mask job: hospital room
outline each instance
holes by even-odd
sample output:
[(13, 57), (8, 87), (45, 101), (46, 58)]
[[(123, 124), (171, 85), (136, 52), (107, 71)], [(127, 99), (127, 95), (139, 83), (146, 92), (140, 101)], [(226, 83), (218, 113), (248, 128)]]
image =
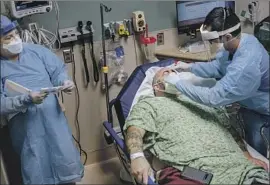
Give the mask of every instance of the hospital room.
[(38, 184), (49, 185), (110, 184), (193, 185), (200, 184), (205, 185), (216, 184), (263, 185), (270, 184), (270, 119), (269, 104), (270, 4), (269, 0), (246, 0), (224, 1), (220, 0), (180, 1), (92, 1), (88, 0), (74, 1), (1, 1), (1, 27), (0, 31), (1, 63), (0, 178), (0, 185), (29, 185)]

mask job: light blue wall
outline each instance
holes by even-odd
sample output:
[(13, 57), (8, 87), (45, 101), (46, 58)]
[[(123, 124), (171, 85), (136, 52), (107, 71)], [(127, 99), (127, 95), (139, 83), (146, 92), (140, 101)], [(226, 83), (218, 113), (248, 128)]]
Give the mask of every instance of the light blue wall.
[[(176, 27), (176, 10), (175, 1), (133, 1), (128, 0), (124, 1), (102, 1), (102, 3), (113, 9), (110, 13), (104, 13), (104, 22), (115, 21), (120, 21), (127, 18), (130, 18), (133, 11), (140, 10), (145, 12), (146, 20), (149, 25), (149, 31), (151, 31), (163, 29)], [(95, 40), (101, 38), (100, 13), (100, 1), (58, 1), (59, 6), (60, 10), (60, 28), (65, 28), (69, 27), (76, 26), (78, 21), (80, 20), (84, 21), (91, 20), (93, 23), (94, 28), (96, 32), (95, 35)], [(35, 15), (31, 17), (31, 21), (36, 21), (46, 29), (53, 31), (56, 27), (56, 19), (55, 12), (54, 11), (41, 15)]]

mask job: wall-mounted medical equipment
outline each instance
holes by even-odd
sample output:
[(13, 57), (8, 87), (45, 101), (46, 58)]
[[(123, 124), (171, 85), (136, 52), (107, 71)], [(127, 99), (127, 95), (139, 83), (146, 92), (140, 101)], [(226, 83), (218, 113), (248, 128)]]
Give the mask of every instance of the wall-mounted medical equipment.
[(90, 53), (92, 61), (93, 73), (93, 77), (95, 82), (97, 83), (99, 80), (99, 73), (97, 64), (95, 56), (94, 48), (93, 37), (93, 30), (94, 32), (93, 28), (92, 23), (91, 21), (87, 21), (86, 25), (86, 29), (89, 31)]
[(122, 22), (124, 22), (125, 30), (125, 36), (127, 36), (131, 35), (132, 31), (131, 26), (131, 20), (127, 19), (123, 19), (125, 20)]
[(224, 7), (231, 8), (235, 13), (235, 2), (233, 1), (177, 1), (176, 3), (177, 17), (177, 24), (178, 32), (179, 34), (183, 34), (185, 33), (193, 38), (196, 38), (197, 30), (198, 32), (201, 25), (202, 25), (207, 15), (213, 8), (218, 7)]
[(52, 50), (59, 49), (60, 49), (60, 42), (58, 39), (57, 33), (54, 33), (47, 30), (38, 25), (37, 23), (33, 22), (34, 23), (29, 23), (28, 27), (30, 28), (22, 30), (21, 31), (21, 35), (23, 42), (31, 43), (35, 44), (39, 44), (44, 46)]
[(255, 26), (254, 33), (254, 34), (262, 44), (268, 52), (270, 55), (270, 16), (268, 16)]
[(72, 63), (73, 62), (73, 58), (72, 54), (73, 56), (71, 49), (64, 49), (63, 52), (64, 62), (67, 63)]
[(258, 20), (258, 19), (257, 15), (258, 17), (259, 3), (258, 1), (252, 1), (254, 2), (250, 2), (248, 6), (248, 10), (251, 16), (251, 21), (255, 23), (256, 25)]
[(155, 57), (155, 50), (156, 42), (156, 38), (152, 36), (149, 36), (148, 33), (148, 26), (146, 23), (146, 28), (144, 33), (140, 35), (140, 39), (141, 47), (145, 56), (145, 58), (147, 61), (148, 62), (155, 62), (159, 60)]
[(43, 13), (50, 12), (52, 9), (52, 1), (8, 1), (7, 4), (9, 6), (11, 15), (16, 18), (21, 18), (25, 16), (29, 16), (30, 15)]
[(108, 39), (112, 39), (112, 41), (114, 41), (117, 34), (116, 27), (116, 22), (113, 22), (113, 21), (109, 23), (105, 23), (103, 26), (104, 28), (104, 36), (106, 40)]
[(94, 47), (94, 41), (93, 35), (94, 37), (94, 31), (92, 21), (88, 21), (84, 22), (83, 21), (79, 21), (77, 27), (72, 27), (58, 30), (59, 34), (60, 42), (67, 45), (76, 41), (79, 41), (81, 44), (81, 53), (84, 67), (85, 77), (85, 87), (87, 87), (89, 82), (90, 82), (90, 78), (88, 68), (86, 56), (86, 52), (85, 54), (86, 49), (85, 45), (86, 41), (89, 41), (90, 55), (92, 60), (93, 72), (93, 78), (96, 83), (99, 81), (99, 72), (95, 56)]
[[(89, 37), (90, 32), (85, 23), (82, 23), (82, 27), (81, 30), (78, 30), (78, 26), (76, 26), (68, 28), (60, 29), (58, 30), (60, 41), (63, 45), (63, 43), (73, 42), (79, 40), (82, 36), (86, 38)], [(94, 33), (94, 30), (92, 24), (91, 27), (92, 33)]]
[(112, 39), (114, 41), (119, 39), (117, 38), (121, 38), (123, 37), (127, 38), (129, 36), (133, 34), (132, 25), (132, 21), (129, 19), (125, 19), (122, 21), (114, 21), (107, 23), (106, 22), (103, 26), (105, 31), (105, 39)]
[(117, 29), (119, 37), (120, 36), (125, 36), (126, 32), (125, 34), (125, 26), (123, 22), (119, 22), (115, 23), (117, 24)]
[(85, 53), (85, 41), (83, 37), (83, 33), (84, 34), (82, 30), (83, 26), (83, 25), (82, 21), (78, 21), (78, 25), (77, 30), (78, 30), (80, 34), (80, 38), (79, 39), (82, 45), (81, 48), (81, 53), (83, 61), (84, 66), (85, 78), (84, 80), (85, 84), (85, 88), (87, 88), (90, 80), (89, 73), (88, 69), (86, 56)]
[[(52, 10), (52, 6), (54, 10), (56, 15), (56, 21), (52, 21), (56, 23), (56, 28), (55, 32), (52, 32), (45, 29), (42, 25), (38, 25), (38, 24), (34, 22), (30, 23), (23, 21), (21, 25), (21, 26), (26, 29), (20, 29), (21, 34), (23, 42), (32, 43), (42, 45), (52, 50), (57, 50), (61, 48), (61, 44), (59, 40), (58, 41), (59, 19), (59, 8), (58, 4), (55, 0), (51, 1), (13, 1), (5, 2), (11, 6), (10, 11), (11, 16), (15, 17), (16, 18), (21, 18), (35, 14), (47, 12)], [(26, 22), (28, 23), (27, 25)], [(13, 6), (13, 10), (12, 9)]]
[[(107, 74), (108, 80), (108, 87), (110, 87), (114, 84), (123, 85), (126, 81), (128, 77), (128, 74), (124, 71), (124, 67), (123, 67), (125, 60), (124, 48), (120, 45), (113, 49), (115, 50), (106, 51), (107, 67), (110, 69)], [(100, 58), (100, 66), (104, 66), (104, 60), (103, 53), (101, 53)], [(106, 86), (104, 79), (102, 82), (102, 89), (105, 90)]]
[(259, 20), (258, 21), (259, 7), (259, 2), (257, 1), (253, 1), (248, 4), (248, 10), (246, 11), (247, 10), (242, 10), (240, 14), (240, 18), (244, 18), (245, 19), (241, 21), (243, 21), (247, 20), (251, 22), (252, 22), (253, 28), (253, 32), (255, 28), (255, 27)]
[(132, 17), (133, 27), (135, 32), (141, 32), (145, 30), (146, 28), (146, 22), (145, 18), (144, 13), (143, 11), (136, 11), (132, 13)]

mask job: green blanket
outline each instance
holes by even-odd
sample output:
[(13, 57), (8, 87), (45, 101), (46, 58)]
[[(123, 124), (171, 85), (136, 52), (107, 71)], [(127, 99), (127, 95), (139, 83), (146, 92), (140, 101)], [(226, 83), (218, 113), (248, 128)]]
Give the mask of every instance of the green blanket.
[(212, 173), (213, 177), (211, 184), (251, 184), (255, 177), (259, 182), (268, 183), (268, 175), (265, 170), (252, 164), (245, 157), (243, 153), (226, 128), (230, 125), (228, 117), (225, 115), (225, 111), (221, 109), (217, 109), (198, 104), (186, 98), (173, 99), (165, 97), (144, 97), (133, 107), (131, 112), (126, 121), (125, 130), (130, 126), (136, 126), (147, 131), (144, 137), (144, 149), (147, 149), (162, 161), (180, 170), (186, 165)]

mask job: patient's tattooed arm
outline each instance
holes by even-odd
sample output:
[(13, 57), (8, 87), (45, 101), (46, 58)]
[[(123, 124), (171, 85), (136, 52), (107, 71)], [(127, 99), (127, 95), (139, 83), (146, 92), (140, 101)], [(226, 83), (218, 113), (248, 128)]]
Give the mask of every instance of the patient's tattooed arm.
[(132, 154), (138, 152), (143, 152), (143, 137), (145, 133), (145, 130), (142, 129), (134, 126), (130, 126), (127, 130), (126, 139), (126, 144), (129, 154)]
[(238, 131), (232, 126), (231, 125), (229, 129), (228, 127), (229, 132), (230, 132), (234, 139), (237, 143), (243, 152), (247, 152), (246, 144), (244, 142)]

